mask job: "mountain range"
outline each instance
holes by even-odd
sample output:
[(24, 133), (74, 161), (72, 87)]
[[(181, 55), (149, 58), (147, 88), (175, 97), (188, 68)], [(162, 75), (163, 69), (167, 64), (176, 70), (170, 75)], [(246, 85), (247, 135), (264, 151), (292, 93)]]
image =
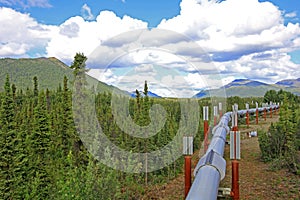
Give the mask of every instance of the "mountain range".
[[(14, 83), (18, 89), (27, 90), (25, 89), (33, 87), (33, 77), (37, 76), (40, 89), (57, 89), (61, 84), (62, 86), (64, 75), (69, 79), (69, 88), (72, 84), (74, 79), (73, 75), (73, 71), (70, 67), (54, 57), (50, 58), (23, 58), (19, 59), (5, 58), (0, 59), (0, 91), (3, 91), (4, 84), (6, 75), (8, 74), (12, 83)], [(300, 78), (294, 79), (281, 80), (274, 84), (269, 84), (258, 81), (247, 79), (237, 79), (226, 85), (222, 88), (210, 90), (203, 90), (193, 96), (196, 98), (200, 98), (209, 97), (211, 92), (216, 96), (223, 96), (225, 88), (226, 96), (255, 97), (259, 97), (264, 96), (265, 92), (269, 90), (275, 90), (277, 91), (281, 89), (289, 91), (300, 96)], [(99, 81), (87, 75), (88, 81), (97, 84), (98, 90), (99, 92), (116, 90), (129, 95), (135, 98), (135, 92), (129, 92), (123, 91), (115, 87)], [(161, 96), (150, 91), (147, 93), (151, 97), (161, 98)]]
[(269, 84), (258, 81), (247, 79), (237, 79), (226, 85), (222, 88), (215, 89), (209, 90), (203, 90), (193, 96), (196, 98), (203, 98), (208, 97), (210, 96), (210, 92), (217, 96), (222, 96), (224, 93), (224, 89), (227, 97), (233, 96), (248, 97), (262, 97), (269, 90), (275, 90), (277, 91), (281, 89), (292, 92), (293, 93), (299, 96), (300, 96), (300, 78), (296, 79), (292, 79), (284, 80), (277, 82), (274, 84)]

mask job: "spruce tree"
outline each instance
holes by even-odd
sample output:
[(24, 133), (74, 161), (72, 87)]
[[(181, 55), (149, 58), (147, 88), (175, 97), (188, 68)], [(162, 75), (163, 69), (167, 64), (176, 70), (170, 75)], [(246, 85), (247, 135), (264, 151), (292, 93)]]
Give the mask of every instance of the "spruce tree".
[(20, 198), (18, 188), (18, 184), (21, 184), (22, 178), (22, 172), (20, 172), (20, 166), (22, 165), (22, 161), (24, 157), (20, 148), (20, 144), (18, 139), (16, 130), (15, 111), (15, 104), (13, 100), (13, 96), (10, 84), (9, 76), (7, 75), (5, 84), (4, 89), (4, 94), (1, 105), (0, 112), (0, 166), (0, 195), (5, 199), (15, 199)]

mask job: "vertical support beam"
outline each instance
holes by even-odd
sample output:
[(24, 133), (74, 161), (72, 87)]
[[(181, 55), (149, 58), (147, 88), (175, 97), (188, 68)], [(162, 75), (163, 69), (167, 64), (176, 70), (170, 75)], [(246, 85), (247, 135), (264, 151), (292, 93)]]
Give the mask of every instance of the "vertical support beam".
[(238, 131), (238, 118), (237, 114), (238, 108), (238, 104), (234, 104), (232, 107), (232, 129), (234, 131)]
[(217, 124), (217, 120), (218, 112), (218, 107), (216, 106), (214, 106), (214, 128)]
[(267, 116), (266, 106), (264, 109), (264, 119), (266, 122), (266, 114)]
[(259, 114), (258, 107), (258, 102), (256, 102), (256, 124), (258, 124), (258, 118)]
[(189, 192), (191, 185), (191, 157), (190, 155), (186, 155), (185, 158), (185, 189), (184, 198), (186, 198)]
[(204, 152), (205, 154), (208, 148), (208, 133), (209, 127), (208, 122), (209, 114), (209, 110), (208, 106), (204, 106), (203, 108), (203, 112), (204, 128)]
[(186, 198), (188, 194), (191, 187), (191, 156), (193, 153), (193, 137), (189, 136), (184, 136), (183, 139), (183, 155), (185, 155), (185, 183), (184, 198)]
[[(231, 195), (234, 200), (239, 200), (239, 163), (237, 159), (237, 146), (239, 146), (239, 144), (237, 144), (237, 140), (238, 122), (237, 118), (238, 106), (239, 105), (235, 104), (232, 107), (233, 111), (232, 112), (232, 124), (233, 138), (233, 142), (234, 148), (232, 164), (232, 182)], [(231, 142), (232, 144), (232, 141)]]
[(246, 111), (247, 109), (246, 116), (246, 122), (248, 128), (249, 126), (249, 105), (250, 104), (246, 103)]
[(232, 165), (232, 184), (231, 195), (233, 199), (234, 200), (239, 200), (239, 161), (237, 160), (233, 160), (231, 161)]
[(222, 102), (219, 102), (219, 107), (218, 105), (219, 109), (219, 116), (221, 119), (222, 115)]
[(272, 108), (272, 100), (270, 103), (270, 118), (272, 118), (272, 111), (273, 113)]

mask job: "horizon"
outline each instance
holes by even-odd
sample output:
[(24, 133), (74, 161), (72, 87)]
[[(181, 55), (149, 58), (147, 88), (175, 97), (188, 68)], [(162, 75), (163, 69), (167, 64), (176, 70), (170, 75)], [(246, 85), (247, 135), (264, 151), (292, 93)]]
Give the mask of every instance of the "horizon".
[[(297, 77), (293, 79), (286, 79), (276, 80), (276, 81), (272, 83), (264, 82), (263, 80), (259, 80), (246, 78), (237, 78), (228, 83), (224, 84), (218, 88), (201, 88), (192, 95), (193, 96), (187, 97), (188, 98), (192, 98), (197, 95), (197, 94), (205, 91), (209, 91), (210, 89), (214, 90), (215, 89), (222, 89), (224, 86), (224, 88), (234, 82), (239, 81), (239, 82), (246, 81), (256, 81), (261, 83), (266, 84), (270, 86), (279, 84), (276, 84), (282, 81), (296, 80), (300, 79), (300, 77)], [(25, 59), (31, 60), (38, 59), (49, 59), (53, 58), (63, 63), (66, 67), (70, 67), (70, 66), (61, 60), (55, 57), (46, 57), (42, 56), (44, 57), (30, 58), (14, 58), (6, 57), (0, 58), (1, 59), (14, 59), (12, 60)], [(144, 84), (137, 88), (132, 88), (128, 90), (125, 90), (114, 85), (103, 82), (95, 77), (91, 76), (101, 82), (111, 86), (118, 87), (116, 88), (121, 89), (126, 92), (128, 92), (132, 96), (136, 89), (139, 91), (143, 91)], [(174, 98), (187, 98), (186, 97), (186, 95), (182, 96), (166, 96), (162, 95), (159, 93), (154, 92), (149, 86), (151, 86), (151, 82), (150, 82), (146, 80), (148, 84), (149, 90), (153, 95), (156, 95), (163, 98), (169, 98), (167, 97)], [(90, 76), (91, 75), (87, 72), (86, 74)], [(141, 81), (144, 83), (145, 80)]]
[(300, 29), (299, 22), (300, 2), (296, 0), (285, 1), (275, 0), (246, 0), (242, 2), (238, 0), (186, 0), (164, 1), (110, 0), (99, 2), (89, 0), (83, 1), (34, 0), (21, 2), (14, 0), (0, 0), (0, 25), (5, 28), (0, 30), (0, 57), (21, 58), (54, 57), (69, 65), (77, 52), (82, 52), (88, 57), (87, 66), (92, 71), (88, 74), (105, 83), (130, 91), (130, 88), (139, 88), (147, 78), (153, 84), (153, 92), (162, 96), (174, 95), (183, 93), (189, 95), (204, 88), (212, 89), (224, 86), (236, 79), (249, 79), (269, 84), (273, 84), (281, 80), (300, 78)]

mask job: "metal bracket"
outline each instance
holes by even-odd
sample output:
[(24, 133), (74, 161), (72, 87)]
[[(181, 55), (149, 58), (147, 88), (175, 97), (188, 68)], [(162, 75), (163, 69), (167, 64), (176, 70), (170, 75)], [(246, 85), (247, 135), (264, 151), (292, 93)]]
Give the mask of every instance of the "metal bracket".
[(230, 196), (231, 192), (231, 188), (219, 188), (218, 191), (218, 195), (216, 196), (220, 197), (224, 197), (222, 198), (229, 196)]

